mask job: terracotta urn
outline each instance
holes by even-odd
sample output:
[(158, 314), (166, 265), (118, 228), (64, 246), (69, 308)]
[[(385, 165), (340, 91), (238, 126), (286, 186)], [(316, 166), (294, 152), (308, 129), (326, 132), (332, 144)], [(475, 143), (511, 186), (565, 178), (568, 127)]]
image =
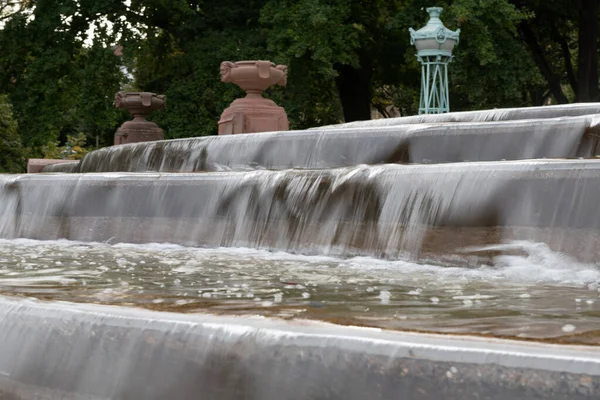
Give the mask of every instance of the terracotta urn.
[(164, 139), (164, 132), (156, 123), (146, 120), (147, 116), (156, 110), (164, 110), (167, 96), (146, 92), (118, 92), (115, 96), (115, 107), (128, 110), (134, 118), (132, 121), (125, 122), (116, 132), (114, 142), (115, 145), (128, 143), (152, 141)]
[(283, 65), (276, 65), (269, 61), (244, 61), (232, 62), (226, 61), (221, 63), (220, 69), (222, 82), (236, 84), (246, 92), (246, 97), (234, 101), (222, 114), (219, 123), (219, 135), (229, 134), (262, 132), (288, 130), (289, 124), (285, 110), (277, 105), (272, 101), (263, 97), (262, 92), (272, 85), (286, 86), (287, 82), (287, 67)]

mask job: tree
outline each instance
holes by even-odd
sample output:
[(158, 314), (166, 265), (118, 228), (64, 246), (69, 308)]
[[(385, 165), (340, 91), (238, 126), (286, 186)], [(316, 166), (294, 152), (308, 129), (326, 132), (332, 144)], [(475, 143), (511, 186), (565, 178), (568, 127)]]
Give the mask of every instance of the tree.
[[(115, 92), (119, 90), (123, 75), (119, 69), (119, 60), (114, 56), (109, 44), (114, 41), (98, 18), (98, 8), (104, 3), (111, 5), (116, 1), (95, 1), (95, 7), (84, 7), (83, 1), (69, 0), (38, 0), (29, 2), (27, 12), (14, 13), (0, 32), (0, 46), (2, 53), (0, 60), (0, 90), (10, 96), (15, 115), (19, 122), (19, 131), (23, 144), (32, 149), (32, 155), (41, 156), (43, 145), (58, 140), (64, 144), (68, 135), (76, 135), (84, 131), (89, 137), (112, 135), (116, 129), (120, 113), (111, 105)], [(93, 22), (96, 33), (91, 46), (86, 43), (88, 30)]]
[(18, 134), (18, 126), (12, 115), (12, 108), (7, 96), (0, 96), (0, 173), (7, 173), (24, 172), (25, 168), (25, 153)]
[[(419, 28), (427, 22), (428, 17), (424, 9), (432, 4), (423, 0), (401, 1), (372, 1), (366, 7), (363, 1), (287, 0), (269, 0), (262, 12), (262, 20), (268, 28), (267, 37), (272, 51), (279, 55), (278, 63), (289, 63), (294, 74), (301, 65), (304, 70), (315, 70), (315, 87), (327, 87), (328, 82), (335, 82), (346, 120), (369, 119), (372, 107), (386, 115), (385, 105), (395, 104), (404, 114), (416, 112), (419, 100), (420, 68), (407, 31), (409, 27)], [(532, 16), (506, 0), (464, 0), (442, 1), (435, 4), (446, 8), (442, 18), (451, 29), (462, 28), (461, 42), (455, 52), (456, 56), (451, 66), (451, 100), (454, 110), (508, 106), (524, 106), (532, 103), (531, 91), (543, 83), (525, 46), (518, 37), (518, 24)]]
[[(168, 138), (216, 134), (220, 113), (243, 92), (234, 85), (219, 82), (219, 63), (226, 60), (265, 59), (290, 66), (287, 88), (270, 88), (266, 94), (287, 110), (292, 129), (370, 118), (373, 108), (385, 115), (392, 105), (406, 115), (417, 111), (421, 73), (407, 29), (423, 27), (428, 17), (423, 8), (432, 5), (426, 0), (244, 0), (159, 0), (25, 0), (3, 8), (0, 2), (1, 17), (8, 15), (0, 25), (0, 94), (8, 93), (23, 144), (39, 156), (47, 143), (66, 143), (68, 136), (86, 135), (87, 142), (109, 144), (117, 127), (128, 115), (112, 106), (114, 95), (124, 83), (122, 62), (136, 78), (128, 84), (131, 89), (167, 94), (167, 109), (150, 117), (164, 128)], [(452, 111), (543, 104), (552, 99), (557, 102), (588, 101), (598, 99), (598, 0), (439, 0), (436, 4), (444, 7), (443, 20), (449, 28), (463, 30), (450, 70)], [(124, 57), (115, 57), (112, 47), (123, 44)], [(95, 29), (92, 38), (86, 35), (90, 28)]]
[[(527, 46), (552, 95), (558, 103), (597, 101), (600, 97), (598, 70), (598, 52), (600, 0), (514, 0), (513, 3), (520, 9), (530, 13), (533, 17), (523, 20), (519, 25), (520, 38)], [(566, 84), (570, 89), (570, 93), (564, 90)]]
[(32, 0), (0, 0), (0, 22), (11, 18), (15, 14), (23, 12), (26, 8), (30, 6)]
[[(169, 138), (216, 134), (220, 114), (236, 98), (244, 94), (236, 85), (220, 83), (219, 64), (224, 60), (265, 59), (277, 61), (277, 55), (267, 48), (266, 31), (258, 19), (265, 0), (241, 2), (230, 0), (202, 3), (202, 9), (191, 3), (174, 3), (165, 8), (160, 0), (153, 0), (140, 7), (135, 13), (143, 34), (125, 44), (125, 53), (132, 63), (137, 86), (141, 90), (167, 94), (167, 110), (152, 117), (163, 128)], [(286, 108), (292, 128), (305, 128), (316, 125), (337, 122), (342, 118), (335, 85), (332, 81), (320, 86), (313, 79), (314, 71), (300, 67), (291, 72), (286, 89), (272, 88), (265, 93)]]
[(312, 70), (317, 87), (327, 87), (327, 82), (334, 82), (343, 108), (344, 120), (350, 121), (370, 118), (375, 80), (384, 85), (389, 79), (389, 69), (397, 66), (401, 60), (397, 55), (403, 53), (403, 41), (398, 40), (398, 31), (392, 23), (394, 17), (401, 8), (403, 2), (378, 0), (370, 2), (366, 7), (364, 2), (357, 0), (337, 0), (333, 1), (317, 0), (269, 0), (262, 11), (262, 22), (269, 28), (268, 39), (271, 50), (278, 55), (281, 61), (289, 64), (291, 72), (299, 69)]
[(524, 106), (532, 105), (535, 101), (532, 91), (544, 83), (529, 54), (527, 47), (519, 38), (519, 25), (531, 18), (531, 14), (516, 7), (507, 0), (456, 0), (449, 3), (447, 9), (443, 16), (447, 25), (461, 30), (460, 44), (455, 51), (455, 58), (451, 65), (451, 101), (454, 110), (461, 110)]

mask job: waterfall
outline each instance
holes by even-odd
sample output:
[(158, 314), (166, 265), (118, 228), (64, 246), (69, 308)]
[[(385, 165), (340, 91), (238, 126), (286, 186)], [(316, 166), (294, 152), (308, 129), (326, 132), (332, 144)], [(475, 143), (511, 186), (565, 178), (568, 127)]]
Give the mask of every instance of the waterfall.
[[(559, 346), (564, 343), (598, 345), (600, 218), (599, 103), (540, 108), (494, 110), (358, 122), (308, 130), (195, 138), (120, 145), (92, 151), (80, 162), (47, 167), (43, 173), (0, 176), (0, 399), (29, 399), (315, 399), (446, 399), (450, 400), (550, 398), (571, 399), (599, 398), (600, 351), (593, 347)], [(492, 336), (554, 342), (550, 344), (496, 340)]]
[[(593, 161), (531, 161), (406, 165), (359, 166), (335, 169), (232, 172), (218, 172), (201, 174), (137, 173), (26, 175), (4, 178), (0, 183), (0, 201), (6, 205), (0, 217), (0, 236), (45, 239), (63, 238), (88, 241), (165, 242), (201, 246), (243, 246), (313, 254), (370, 255), (383, 257), (418, 256), (425, 243), (438, 242), (460, 226), (464, 234), (463, 245), (492, 244), (507, 238), (501, 230), (530, 229), (530, 234), (517, 235), (521, 239), (533, 239), (546, 232), (549, 240), (560, 244), (557, 250), (569, 252), (570, 241), (558, 242), (570, 233), (600, 228), (599, 210), (596, 204), (600, 189), (597, 174), (600, 164)], [(584, 260), (595, 256), (595, 236), (586, 239), (588, 254), (579, 254)], [(454, 252), (460, 246), (457, 242), (454, 247), (429, 251)], [(488, 240), (480, 240), (479, 235), (496, 231)]]

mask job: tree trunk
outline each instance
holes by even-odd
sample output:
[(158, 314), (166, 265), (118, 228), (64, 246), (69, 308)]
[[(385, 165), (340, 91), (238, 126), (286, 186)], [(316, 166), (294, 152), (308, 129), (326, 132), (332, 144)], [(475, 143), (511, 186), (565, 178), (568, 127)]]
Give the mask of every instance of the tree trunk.
[(546, 81), (553, 96), (559, 104), (567, 104), (569, 102), (562, 89), (560, 76), (557, 75), (552, 69), (545, 56), (544, 51), (540, 45), (533, 31), (527, 22), (522, 22), (519, 27), (520, 34), (532, 53), (536, 64)]
[(577, 85), (576, 93), (578, 102), (589, 102), (598, 100), (599, 89), (598, 64), (598, 15), (600, 8), (600, 0), (581, 0), (579, 12), (578, 62)]
[(578, 90), (577, 80), (572, 60), (571, 51), (569, 45), (565, 37), (561, 35), (558, 29), (554, 23), (551, 28), (552, 36), (554, 41), (558, 43), (561, 49), (563, 56), (565, 68), (567, 75), (568, 80), (571, 87), (576, 94)]
[(371, 117), (371, 101), (372, 93), (371, 88), (372, 72), (370, 66), (363, 64), (359, 70), (347, 65), (339, 65), (336, 69), (339, 74), (335, 81), (339, 94), (343, 110), (345, 122), (349, 122), (363, 120), (369, 120)]
[(538, 87), (540, 88), (535, 88), (530, 90), (529, 93), (530, 101), (532, 106), (543, 106), (547, 100), (550, 95), (550, 92), (543, 87)]

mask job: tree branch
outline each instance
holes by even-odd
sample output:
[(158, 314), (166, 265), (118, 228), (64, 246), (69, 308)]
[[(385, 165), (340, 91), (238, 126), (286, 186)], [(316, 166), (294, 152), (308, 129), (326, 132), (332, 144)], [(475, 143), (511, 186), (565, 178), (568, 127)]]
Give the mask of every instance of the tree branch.
[(389, 113), (384, 105), (378, 102), (372, 101), (372, 106), (376, 108), (379, 113), (385, 118), (390, 118), (390, 114)]
[[(23, 11), (27, 5), (29, 1), (7, 0), (0, 0), (0, 21), (6, 20), (10, 18), (14, 15)], [(16, 10), (15, 6), (18, 6)]]

